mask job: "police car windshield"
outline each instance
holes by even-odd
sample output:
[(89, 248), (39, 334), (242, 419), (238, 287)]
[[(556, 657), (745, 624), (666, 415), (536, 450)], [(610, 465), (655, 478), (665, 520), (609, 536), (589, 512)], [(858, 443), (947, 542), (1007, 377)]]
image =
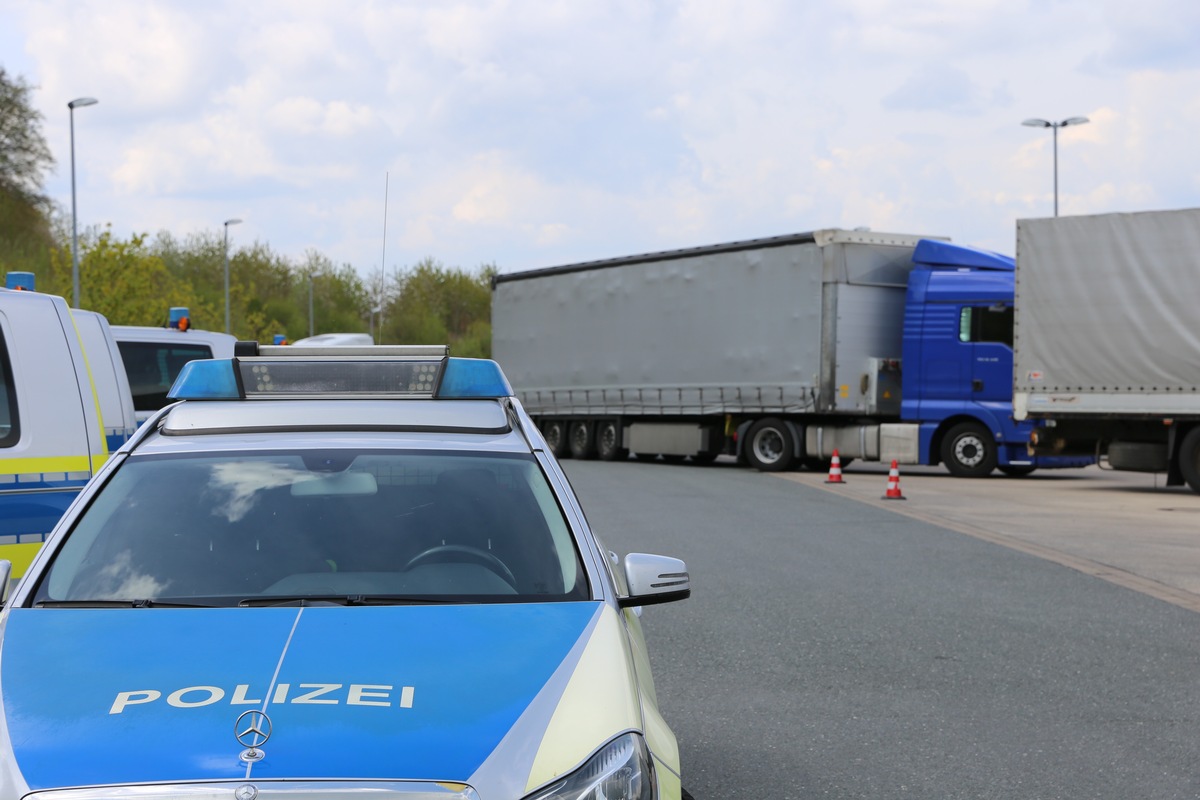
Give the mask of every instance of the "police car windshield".
[(117, 471), (74, 526), (38, 589), (33, 603), (47, 606), (94, 601), (130, 601), (130, 607), (164, 606), (167, 602), (249, 606), (346, 597), (342, 605), (462, 601), (499, 602), (584, 599), (591, 596), (571, 532), (536, 461), (529, 455), (416, 451), (330, 450), (130, 457)]

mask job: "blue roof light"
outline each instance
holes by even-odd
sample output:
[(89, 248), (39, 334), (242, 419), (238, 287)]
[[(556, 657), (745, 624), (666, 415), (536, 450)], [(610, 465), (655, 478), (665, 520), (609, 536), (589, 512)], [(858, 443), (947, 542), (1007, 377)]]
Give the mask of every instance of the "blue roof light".
[(491, 399), (514, 396), (513, 390), (496, 362), (490, 360), (455, 358), (386, 358), (347, 356), (340, 358), (293, 358), (273, 355), (268, 357), (241, 357), (192, 361), (186, 364), (168, 393), (170, 400), (200, 400), (316, 398), (431, 399)]
[(187, 362), (166, 396), (171, 400), (205, 400), (242, 399), (238, 386), (233, 359), (209, 359)]
[(513, 396), (513, 391), (496, 361), (480, 359), (448, 358), (447, 362), (436, 397), (440, 399), (492, 398)]
[(35, 291), (35, 276), (33, 272), (13, 271), (6, 274), (6, 288), (16, 290), (31, 291)]

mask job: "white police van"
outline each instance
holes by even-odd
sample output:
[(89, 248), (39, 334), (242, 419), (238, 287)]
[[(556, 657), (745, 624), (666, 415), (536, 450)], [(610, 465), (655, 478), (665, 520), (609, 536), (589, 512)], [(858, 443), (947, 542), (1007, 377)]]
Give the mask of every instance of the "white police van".
[(190, 328), (189, 310), (185, 307), (174, 307), (170, 309), (167, 327), (161, 327), (113, 325), (113, 332), (123, 360), (131, 390), (138, 423), (143, 422), (167, 403), (167, 393), (185, 364), (195, 359), (227, 358), (232, 357), (236, 338), (228, 334)]
[(639, 615), (641, 607), (688, 597), (688, 568), (678, 559), (645, 554), (611, 555), (593, 534), (569, 482), (494, 361), (449, 358), (445, 348), (306, 348), (241, 346), (235, 358), (190, 362), (169, 394), (178, 402), (149, 419), (96, 476), (65, 515), (0, 613), (0, 800), (200, 799), (251, 800), (676, 800), (682, 796), (678, 745), (658, 707)]
[(107, 319), (96, 311), (72, 309), (72, 314), (87, 357), (93, 383), (100, 406), (108, 448), (110, 452), (114, 451), (130, 437), (138, 425), (132, 396), (121, 354)]
[(5, 289), (0, 289), (0, 537), (0, 557), (12, 561), (14, 576), (20, 577), (56, 522), (91, 476), (131, 434), (135, 426), (131, 398), (112, 336), (104, 316), (92, 312), (72, 311), (62, 298), (34, 292), (31, 273), (8, 273)]
[(291, 343), (295, 346), (370, 346), (375, 344), (370, 334), (364, 333), (324, 333), (300, 339)]

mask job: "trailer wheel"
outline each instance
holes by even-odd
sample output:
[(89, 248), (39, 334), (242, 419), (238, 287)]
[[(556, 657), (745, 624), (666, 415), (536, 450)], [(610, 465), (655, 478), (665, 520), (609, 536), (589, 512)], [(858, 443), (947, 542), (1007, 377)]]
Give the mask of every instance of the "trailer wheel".
[(1183, 438), (1178, 455), (1180, 472), (1188, 486), (1195, 492), (1200, 493), (1200, 426), (1191, 429)]
[(957, 477), (986, 477), (997, 467), (997, 447), (993, 436), (987, 428), (976, 422), (963, 422), (951, 428), (942, 441), (941, 456), (943, 462), (951, 474)]
[(597, 425), (596, 432), (596, 442), (597, 454), (600, 459), (605, 461), (622, 460), (628, 459), (629, 450), (620, 446), (620, 424), (615, 420), (604, 420)]
[(565, 421), (556, 419), (541, 421), (539, 428), (551, 454), (560, 459), (566, 458), (569, 454), (567, 431), (567, 425)]
[(595, 437), (595, 430), (592, 424), (586, 421), (577, 421), (570, 424), (568, 431), (569, 448), (572, 457), (578, 459), (594, 459), (597, 453)]
[(794, 461), (794, 442), (789, 428), (778, 418), (764, 418), (756, 422), (748, 429), (744, 450), (748, 464), (755, 469), (770, 472), (787, 470)]

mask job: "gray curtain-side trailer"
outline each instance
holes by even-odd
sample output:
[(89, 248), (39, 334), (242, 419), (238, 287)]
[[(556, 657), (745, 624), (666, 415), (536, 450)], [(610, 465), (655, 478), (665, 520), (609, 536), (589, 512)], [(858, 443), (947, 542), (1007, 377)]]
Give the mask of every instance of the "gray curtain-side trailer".
[(1200, 235), (1200, 209), (1188, 209), (1018, 220), (1017, 231), (1014, 354), (1014, 410), (1017, 418), (1035, 421), (1034, 446), (1039, 454), (1093, 454), (1113, 469), (1167, 473), (1167, 485), (1186, 484), (1200, 492)]
[(598, 261), (496, 276), (493, 285), (493, 354), (557, 454), (620, 456), (714, 459), (737, 437), (739, 455), (761, 469), (783, 468), (799, 460), (820, 467), (835, 447), (843, 457), (874, 460), (887, 455), (888, 423), (899, 422), (901, 344), (907, 281), (918, 236), (833, 229), (780, 237)]

